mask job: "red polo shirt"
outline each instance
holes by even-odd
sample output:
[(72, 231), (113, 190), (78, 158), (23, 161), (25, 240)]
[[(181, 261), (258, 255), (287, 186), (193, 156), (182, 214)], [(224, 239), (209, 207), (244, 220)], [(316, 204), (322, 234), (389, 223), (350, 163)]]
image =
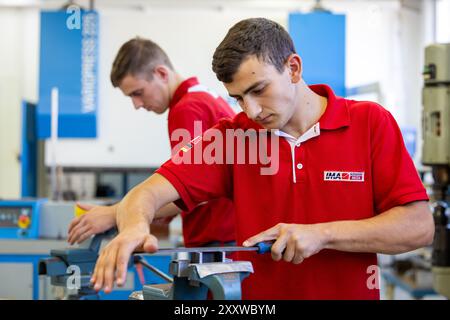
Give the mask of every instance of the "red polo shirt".
[[(195, 137), (194, 126), (195, 121), (201, 121), (202, 132), (212, 127), (224, 118), (233, 118), (235, 114), (228, 104), (219, 96), (202, 85), (198, 82), (197, 78), (193, 77), (183, 81), (175, 91), (169, 106), (168, 123), (169, 137), (171, 137), (173, 132), (177, 129), (182, 128), (187, 130), (192, 138), (191, 139)], [(234, 210), (232, 202), (228, 199), (223, 197), (222, 198), (209, 200), (208, 202), (194, 206), (181, 213), (182, 219), (183, 235), (185, 245), (189, 247), (202, 246), (212, 242), (216, 242), (223, 243), (235, 240), (234, 221)], [(172, 149), (177, 147), (178, 141), (170, 140)]]
[[(226, 196), (234, 200), (238, 243), (279, 223), (310, 224), (343, 220), (358, 220), (372, 217), (393, 207), (418, 200), (428, 200), (427, 195), (404, 145), (400, 130), (391, 114), (377, 103), (349, 100), (335, 96), (331, 89), (324, 85), (313, 85), (311, 89), (328, 99), (326, 111), (316, 125), (297, 140), (279, 131), (279, 171), (273, 175), (260, 175), (262, 164), (176, 164), (173, 157), (157, 171), (171, 182), (180, 194), (180, 203), (189, 208), (212, 197)], [(245, 252), (239, 253), (239, 259), (252, 261), (255, 271), (243, 284), (243, 299), (379, 299), (379, 290), (370, 288), (373, 265), (377, 265), (376, 253), (355, 253), (332, 250), (323, 250), (298, 265), (290, 263), (273, 261), (270, 254), (261, 255)], [(261, 127), (241, 113), (231, 121), (222, 121), (215, 127), (223, 132), (228, 128), (237, 129), (257, 128)], [(197, 148), (205, 148), (209, 144), (204, 141), (195, 145), (187, 152), (194, 153)]]

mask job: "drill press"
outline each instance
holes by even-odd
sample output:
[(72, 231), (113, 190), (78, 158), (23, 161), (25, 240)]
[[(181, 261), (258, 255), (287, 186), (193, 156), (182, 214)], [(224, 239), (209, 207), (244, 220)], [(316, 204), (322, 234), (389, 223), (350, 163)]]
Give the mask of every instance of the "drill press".
[(434, 290), (450, 299), (450, 227), (449, 223), (450, 211), (449, 205), (450, 163), (450, 44), (434, 44), (426, 47), (425, 52), (425, 57), (423, 99), (423, 143), (422, 164), (431, 166), (434, 183), (432, 187), (434, 196), (433, 213), (435, 224), (435, 236), (433, 244), (432, 264), (433, 282)]

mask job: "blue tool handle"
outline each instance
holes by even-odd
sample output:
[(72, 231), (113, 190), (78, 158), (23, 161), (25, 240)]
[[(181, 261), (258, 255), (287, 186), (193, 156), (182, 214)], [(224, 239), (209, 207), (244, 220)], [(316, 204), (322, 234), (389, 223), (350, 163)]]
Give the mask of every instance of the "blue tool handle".
[(259, 248), (258, 249), (257, 253), (262, 254), (266, 253), (271, 252), (271, 248), (274, 242), (273, 240), (269, 241), (265, 241), (257, 243), (255, 246)]

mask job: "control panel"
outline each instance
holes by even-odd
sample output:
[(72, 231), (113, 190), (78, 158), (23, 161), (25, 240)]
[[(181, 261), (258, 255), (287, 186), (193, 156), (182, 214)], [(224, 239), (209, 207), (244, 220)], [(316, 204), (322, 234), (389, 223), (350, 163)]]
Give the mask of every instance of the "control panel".
[(39, 217), (42, 204), (47, 200), (43, 199), (25, 199), (23, 200), (0, 200), (0, 238), (7, 239), (34, 239), (38, 238), (39, 226)]

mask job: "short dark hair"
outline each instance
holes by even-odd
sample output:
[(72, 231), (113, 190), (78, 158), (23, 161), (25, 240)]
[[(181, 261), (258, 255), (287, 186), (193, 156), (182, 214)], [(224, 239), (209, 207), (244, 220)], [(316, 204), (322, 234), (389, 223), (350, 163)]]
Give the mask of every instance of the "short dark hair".
[(117, 54), (113, 63), (110, 78), (114, 87), (118, 87), (125, 76), (130, 75), (135, 76), (143, 74), (150, 80), (152, 79), (152, 71), (157, 64), (163, 64), (173, 70), (173, 67), (166, 53), (157, 44), (150, 40), (137, 37), (128, 41), (122, 45)]
[(248, 56), (253, 55), (265, 62), (273, 65), (280, 72), (282, 72), (287, 58), (292, 54), (296, 53), (293, 42), (289, 34), (282, 26), (275, 22), (264, 18), (251, 18), (240, 21), (230, 29), (225, 37), (216, 49), (213, 56), (212, 67), (218, 79), (223, 82), (228, 83), (233, 82), (233, 77), (241, 64)]

